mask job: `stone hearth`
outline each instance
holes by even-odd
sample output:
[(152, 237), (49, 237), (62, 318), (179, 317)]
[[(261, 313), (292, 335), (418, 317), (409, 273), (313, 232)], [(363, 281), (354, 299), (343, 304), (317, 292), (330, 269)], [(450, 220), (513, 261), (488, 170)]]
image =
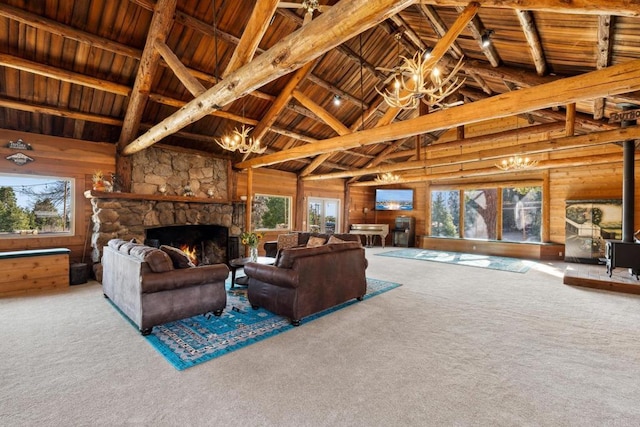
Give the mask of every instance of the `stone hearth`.
[(112, 193), (102, 199), (99, 194), (91, 197), (93, 212), (92, 220), (94, 225), (91, 242), (92, 250), (92, 262), (97, 263), (101, 261), (102, 249), (110, 239), (119, 238), (126, 240), (134, 239), (143, 243), (146, 238), (146, 230), (151, 228), (181, 225), (216, 225), (228, 228), (229, 236), (239, 236), (244, 225), (244, 204), (215, 203), (202, 199), (192, 202), (141, 199), (131, 195)]

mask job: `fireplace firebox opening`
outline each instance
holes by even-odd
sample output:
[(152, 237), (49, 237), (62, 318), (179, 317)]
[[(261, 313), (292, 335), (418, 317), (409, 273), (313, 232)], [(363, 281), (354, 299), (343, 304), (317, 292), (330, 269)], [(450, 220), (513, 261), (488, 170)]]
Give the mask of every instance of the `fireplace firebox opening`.
[(227, 227), (216, 225), (179, 225), (171, 226), (150, 228), (146, 229), (145, 244), (156, 247), (163, 245), (167, 245), (181, 249), (190, 256), (192, 262), (196, 265), (206, 265), (222, 263), (227, 264), (229, 259), (233, 257), (235, 249), (233, 243), (230, 244), (229, 231)]

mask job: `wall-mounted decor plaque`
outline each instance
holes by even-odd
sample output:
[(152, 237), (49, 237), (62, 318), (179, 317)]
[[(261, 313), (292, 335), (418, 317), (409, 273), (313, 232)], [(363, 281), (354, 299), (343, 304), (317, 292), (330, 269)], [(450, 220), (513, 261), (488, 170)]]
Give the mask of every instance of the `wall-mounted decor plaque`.
[(9, 141), (7, 145), (7, 148), (19, 150), (33, 150), (33, 148), (30, 144), (26, 143), (21, 139), (16, 140), (18, 141)]
[(17, 165), (21, 166), (29, 162), (34, 161), (34, 159), (24, 154), (19, 152), (6, 157), (6, 159), (12, 161)]

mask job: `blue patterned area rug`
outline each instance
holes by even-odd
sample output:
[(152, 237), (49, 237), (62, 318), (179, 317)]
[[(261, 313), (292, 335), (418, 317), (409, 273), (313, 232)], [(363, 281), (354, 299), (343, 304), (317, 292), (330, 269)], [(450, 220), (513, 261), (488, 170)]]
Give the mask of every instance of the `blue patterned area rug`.
[[(227, 305), (221, 317), (200, 315), (154, 327), (152, 333), (144, 338), (178, 370), (182, 370), (242, 348), (293, 328), (288, 319), (274, 314), (262, 308), (254, 311), (246, 298), (246, 288), (242, 287), (229, 288), (229, 280), (227, 280)], [(367, 293), (364, 298), (367, 299), (402, 285), (400, 284), (367, 278)], [(358, 302), (354, 299), (342, 304), (302, 319), (301, 328), (307, 322)]]
[(394, 250), (394, 251), (379, 253), (377, 255), (383, 256), (414, 259), (428, 261), (447, 263), (505, 271), (521, 273), (527, 272), (537, 262), (514, 258), (476, 254), (430, 250), (413, 248)]

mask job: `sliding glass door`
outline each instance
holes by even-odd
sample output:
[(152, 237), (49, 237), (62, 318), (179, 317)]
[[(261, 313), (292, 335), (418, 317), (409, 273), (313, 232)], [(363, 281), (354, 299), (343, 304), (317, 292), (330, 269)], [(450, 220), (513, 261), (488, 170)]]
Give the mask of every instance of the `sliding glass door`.
[(323, 233), (332, 233), (339, 232), (340, 228), (340, 218), (339, 199), (310, 198), (308, 204), (307, 227), (307, 231)]

